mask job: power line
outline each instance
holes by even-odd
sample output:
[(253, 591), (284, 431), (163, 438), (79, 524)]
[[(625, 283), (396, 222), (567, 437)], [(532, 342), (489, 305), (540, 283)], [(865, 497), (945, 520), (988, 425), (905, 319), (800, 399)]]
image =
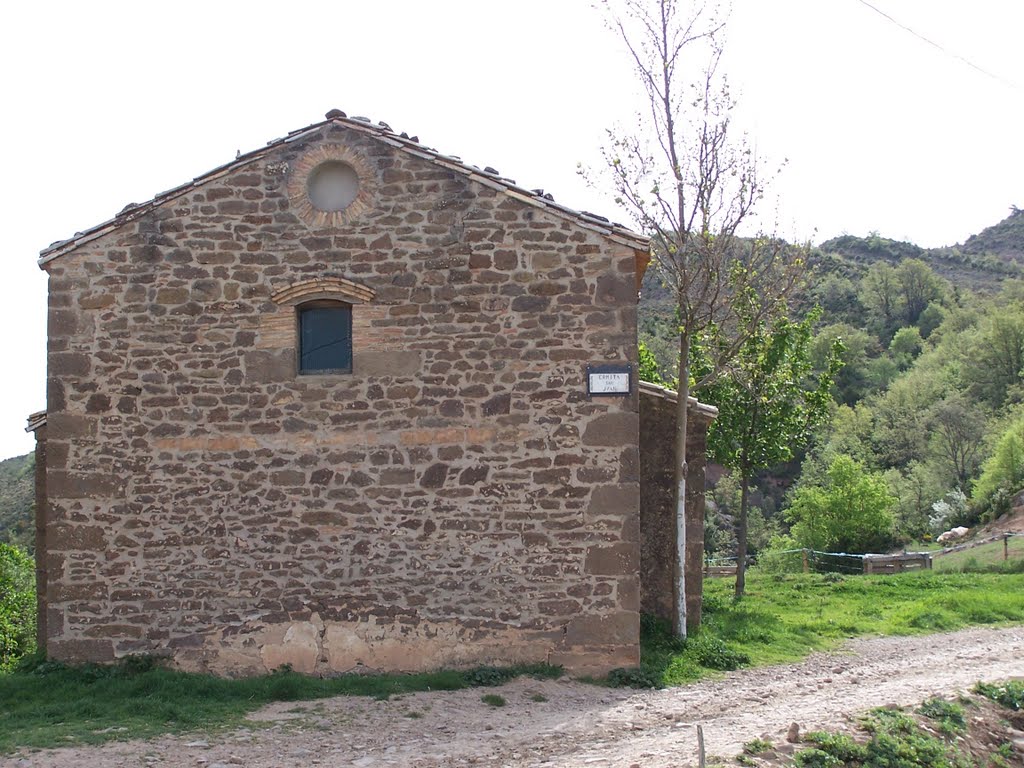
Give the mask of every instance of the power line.
[(987, 70), (968, 59), (948, 49), (904, 24), (866, 0), (856, 0), (863, 5), (880, 15), (892, 23), (933, 47), (945, 54), (959, 60), (980, 73), (1020, 91), (1019, 86), (1015, 83)]

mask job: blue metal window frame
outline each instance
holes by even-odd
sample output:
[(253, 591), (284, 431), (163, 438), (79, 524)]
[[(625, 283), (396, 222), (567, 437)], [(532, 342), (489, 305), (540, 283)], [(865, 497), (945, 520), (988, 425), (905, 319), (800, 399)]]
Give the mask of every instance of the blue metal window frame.
[(300, 305), (297, 309), (298, 339), (298, 374), (303, 375), (344, 374), (352, 373), (352, 305), (342, 302), (318, 301)]

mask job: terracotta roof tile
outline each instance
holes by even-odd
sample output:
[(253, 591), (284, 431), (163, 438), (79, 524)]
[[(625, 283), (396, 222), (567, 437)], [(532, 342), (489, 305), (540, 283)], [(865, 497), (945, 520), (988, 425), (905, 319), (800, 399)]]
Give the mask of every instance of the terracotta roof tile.
[(47, 419), (47, 413), (45, 410), (30, 414), (27, 418), (27, 425), (24, 430), (27, 432), (33, 432), (46, 425)]

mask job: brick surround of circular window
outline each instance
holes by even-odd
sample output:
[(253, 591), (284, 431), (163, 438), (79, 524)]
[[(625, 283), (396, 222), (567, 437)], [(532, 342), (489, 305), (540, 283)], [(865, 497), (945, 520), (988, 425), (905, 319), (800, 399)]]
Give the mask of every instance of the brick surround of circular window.
[[(352, 223), (369, 209), (375, 185), (375, 174), (372, 166), (364, 156), (341, 144), (322, 144), (306, 152), (292, 167), (288, 185), (288, 196), (294, 211), (307, 223), (315, 227), (338, 227)], [(358, 189), (351, 201), (339, 210), (322, 210), (317, 207), (310, 195), (310, 181), (315, 180), (320, 169), (340, 166), (347, 166), (353, 171), (358, 183)]]

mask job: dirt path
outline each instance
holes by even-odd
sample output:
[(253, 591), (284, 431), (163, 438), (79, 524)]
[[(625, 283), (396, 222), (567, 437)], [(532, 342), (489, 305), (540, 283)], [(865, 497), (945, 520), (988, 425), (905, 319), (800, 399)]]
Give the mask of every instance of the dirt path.
[[(53, 750), (9, 758), (1, 765), (70, 767), (127, 766), (181, 766), (275, 768), (282, 766), (414, 766), (421, 768), (448, 766), (606, 766), (681, 767), (696, 765), (695, 724), (703, 725), (708, 755), (735, 756), (745, 742), (759, 736), (780, 744), (790, 723), (798, 722), (803, 730), (845, 725), (848, 717), (880, 704), (914, 704), (931, 695), (965, 689), (977, 681), (1024, 677), (1024, 628), (978, 629), (925, 637), (855, 640), (837, 652), (813, 655), (802, 663), (735, 672), (719, 680), (663, 691), (638, 692), (604, 689), (572, 682), (518, 680), (499, 688), (408, 695), (382, 702), (355, 697), (268, 706), (253, 716), (260, 724), (214, 737), (171, 737), (92, 748)], [(508, 704), (493, 708), (480, 700), (486, 693), (500, 694)]]

